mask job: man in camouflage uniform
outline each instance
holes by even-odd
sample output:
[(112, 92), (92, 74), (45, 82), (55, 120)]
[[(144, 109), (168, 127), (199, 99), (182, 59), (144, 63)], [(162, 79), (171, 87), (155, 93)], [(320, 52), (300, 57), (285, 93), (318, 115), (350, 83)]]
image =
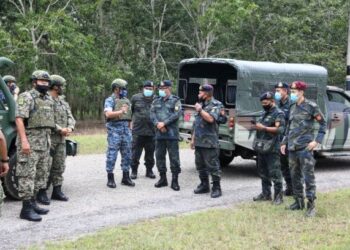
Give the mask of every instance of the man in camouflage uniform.
[(172, 174), (171, 188), (176, 191), (180, 191), (180, 187), (178, 183), (178, 176), (181, 171), (179, 155), (179, 139), (178, 120), (181, 114), (181, 103), (179, 97), (172, 95), (171, 90), (172, 82), (169, 80), (164, 80), (159, 85), (159, 97), (154, 100), (151, 107), (150, 116), (152, 122), (156, 129), (156, 164), (160, 175), (160, 179), (155, 185), (156, 188), (164, 187), (168, 185), (166, 174), (167, 170), (166, 165), (166, 152), (168, 151), (170, 162), (170, 167)]
[(155, 163), (154, 157), (155, 145), (155, 129), (151, 120), (150, 119), (150, 113), (151, 105), (153, 101), (154, 97), (154, 83), (148, 80), (143, 83), (143, 89), (142, 93), (135, 94), (131, 99), (132, 121), (132, 135), (133, 139), (132, 146), (132, 159), (131, 168), (132, 170), (131, 179), (137, 179), (137, 174), (139, 162), (143, 148), (145, 151), (145, 155), (146, 177), (153, 178), (154, 180), (155, 176), (152, 170)]
[(50, 81), (50, 75), (45, 71), (39, 70), (33, 72), (31, 79), (33, 85), (33, 89), (25, 92), (20, 95), (17, 100), (16, 121), (17, 130), (18, 134), (16, 142), (17, 150), (17, 161), (16, 174), (18, 178), (18, 192), (19, 196), (23, 201), (23, 206), (20, 214), (20, 218), (32, 221), (41, 221), (41, 214), (46, 214), (49, 210), (38, 207), (33, 196), (36, 194), (38, 200), (42, 200), (43, 192), (45, 192), (47, 183), (51, 129), (55, 128), (53, 102), (47, 93)]
[[(256, 131), (256, 138), (253, 144), (254, 149), (257, 151), (257, 164), (260, 177), (262, 181), (262, 193), (252, 199), (255, 201), (262, 201), (271, 200), (271, 180), (274, 185), (274, 198), (273, 203), (276, 205), (280, 205), (283, 201), (283, 184), (282, 175), (280, 167), (279, 145), (280, 139), (280, 135), (282, 135), (285, 129), (285, 120), (283, 111), (276, 107), (274, 100), (274, 94), (271, 92), (267, 92), (261, 95), (260, 100), (264, 111), (257, 124), (252, 126)], [(263, 145), (272, 145), (262, 149)]]
[(130, 128), (131, 114), (131, 103), (127, 98), (126, 81), (118, 78), (112, 82), (111, 86), (113, 94), (105, 100), (104, 109), (106, 120), (107, 135), (108, 147), (106, 155), (106, 168), (108, 180), (107, 186), (111, 188), (116, 188), (116, 185), (113, 172), (117, 158), (118, 151), (120, 151), (122, 159), (121, 160), (121, 166), (123, 173), (121, 184), (129, 186), (135, 186), (135, 183), (131, 180), (129, 175), (131, 160), (131, 132)]
[[(305, 98), (304, 93), (307, 87), (306, 83), (299, 81), (291, 83), (291, 101), (294, 102), (291, 106), (290, 110), (289, 121), (287, 128), (281, 147), (282, 154), (285, 154), (287, 148), (289, 152), (289, 165), (291, 170), (293, 186), (293, 191), (295, 202), (289, 206), (289, 209), (294, 210), (300, 210), (304, 209), (304, 191), (303, 182), (305, 182), (306, 190), (306, 196), (308, 200), (306, 216), (309, 217), (315, 216), (316, 212), (315, 206), (316, 192), (316, 187), (314, 171), (315, 161), (313, 154), (313, 150), (317, 147), (317, 145), (322, 143), (326, 130), (326, 123), (320, 110), (317, 104)], [(314, 123), (315, 119), (320, 125), (317, 136), (314, 138)]]
[(16, 78), (14, 76), (10, 75), (5, 75), (3, 78), (4, 81), (9, 89), (11, 94), (12, 94), (15, 101), (17, 100), (19, 92), (20, 91), (18, 86), (16, 84)]
[(210, 193), (209, 180), (209, 173), (212, 177), (213, 184), (212, 188), (211, 197), (214, 198), (220, 197), (222, 194), (220, 183), (220, 177), (221, 173), (219, 159), (219, 139), (218, 137), (219, 123), (224, 122), (224, 116), (220, 117), (220, 112), (223, 107), (222, 103), (213, 98), (213, 86), (207, 84), (200, 87), (198, 97), (200, 102), (195, 104), (195, 108), (198, 113), (195, 118), (192, 135), (191, 148), (195, 150), (195, 160), (196, 168), (199, 173), (200, 183), (193, 193), (197, 194)]
[[(281, 82), (275, 85), (275, 99), (277, 103), (277, 105), (284, 113), (286, 123), (286, 125), (289, 119), (289, 113), (290, 105), (291, 105), (288, 93), (289, 87), (287, 83), (283, 83)], [(286, 188), (284, 192), (284, 195), (288, 196), (292, 196), (293, 194), (292, 182), (290, 170), (288, 162), (288, 152), (287, 150), (285, 155), (284, 155), (280, 153), (281, 168), (282, 174), (286, 183)], [(282, 141), (284, 133), (283, 131), (283, 135), (281, 137), (281, 141)]]
[(50, 150), (51, 158), (49, 175), (49, 179), (48, 183), (53, 185), (53, 190), (52, 194), (51, 199), (63, 201), (68, 201), (68, 197), (63, 193), (61, 189), (63, 181), (63, 174), (65, 170), (66, 148), (65, 137), (70, 135), (74, 129), (75, 125), (75, 120), (72, 114), (69, 104), (65, 101), (65, 97), (63, 95), (63, 90), (67, 81), (62, 77), (58, 75), (51, 75), (50, 91), (50, 95), (54, 102), (54, 110), (56, 126), (51, 136), (51, 148)]
[[(8, 156), (6, 140), (1, 130), (0, 129), (0, 154), (1, 158), (0, 169), (0, 176), (1, 178), (3, 177), (8, 173), (9, 169), (9, 160)], [(2, 187), (1, 179), (0, 180), (0, 218), (1, 216), (3, 201), (3, 200), (5, 197), (4, 191)]]

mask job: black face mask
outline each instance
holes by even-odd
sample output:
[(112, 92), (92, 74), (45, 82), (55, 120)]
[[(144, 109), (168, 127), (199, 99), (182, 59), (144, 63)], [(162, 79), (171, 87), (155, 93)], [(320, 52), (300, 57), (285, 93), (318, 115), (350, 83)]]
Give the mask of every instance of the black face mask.
[(63, 89), (60, 87), (58, 87), (57, 92), (58, 95), (62, 95), (63, 93)]
[(264, 105), (262, 106), (265, 111), (269, 111), (270, 110), (272, 105), (271, 104), (269, 105)]
[(46, 94), (49, 89), (49, 86), (40, 85), (36, 85), (35, 89), (40, 93), (44, 95)]

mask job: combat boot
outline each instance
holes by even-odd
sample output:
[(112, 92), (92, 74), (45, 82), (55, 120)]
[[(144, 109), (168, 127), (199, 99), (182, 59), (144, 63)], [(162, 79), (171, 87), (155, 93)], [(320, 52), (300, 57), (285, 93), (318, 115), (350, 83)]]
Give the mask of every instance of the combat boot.
[(25, 220), (38, 222), (42, 220), (42, 217), (33, 210), (32, 204), (30, 200), (23, 200), (22, 205), (22, 209), (20, 213), (20, 218)]
[(281, 191), (282, 192), (275, 193), (273, 203), (275, 205), (281, 205), (283, 202), (283, 192)]
[(49, 211), (49, 209), (41, 208), (38, 206), (34, 198), (34, 196), (31, 200), (31, 204), (33, 209), (36, 213), (40, 215), (44, 215), (48, 213)]
[(132, 179), (137, 179), (137, 176), (138, 172), (137, 168), (134, 168), (133, 166), (130, 177)]
[(216, 180), (212, 182), (214, 183), (213, 184), (211, 194), (211, 198), (217, 198), (223, 195), (222, 194), (220, 183), (220, 180)]
[(307, 206), (307, 210), (305, 214), (306, 217), (315, 217), (316, 214), (315, 201), (314, 199), (308, 199)]
[(121, 183), (123, 185), (134, 187), (135, 185), (135, 183), (131, 180), (129, 175), (129, 171), (124, 171), (123, 173), (123, 177)]
[(51, 199), (55, 200), (64, 201), (68, 201), (69, 199), (61, 190), (61, 185), (57, 186), (55, 186), (54, 185), (53, 190), (52, 194)]
[(163, 172), (161, 174), (160, 172), (160, 177), (159, 181), (155, 184), (155, 187), (158, 188), (168, 186), (168, 184), (166, 174), (167, 173)]
[(37, 192), (36, 200), (40, 203), (44, 205), (50, 205), (50, 200), (47, 195), (46, 190), (47, 189), (39, 189), (38, 194)]
[(303, 210), (305, 206), (304, 198), (295, 198), (295, 202), (288, 207), (289, 210)]
[(175, 191), (179, 191), (180, 189), (180, 187), (178, 183), (178, 174), (173, 174), (172, 177), (171, 188)]
[(146, 177), (153, 179), (157, 178), (156, 177), (153, 172), (152, 168), (146, 168)]
[(210, 191), (209, 182), (209, 178), (207, 177), (200, 177), (200, 180), (201, 182), (194, 191), (195, 194), (200, 194), (209, 193)]
[(107, 175), (108, 179), (107, 186), (110, 188), (116, 188), (116, 184), (114, 178), (114, 174), (112, 173), (108, 173), (108, 177)]
[(260, 193), (260, 194), (254, 197), (253, 196), (253, 201), (270, 201), (272, 200), (271, 195), (272, 194), (266, 195), (264, 193)]

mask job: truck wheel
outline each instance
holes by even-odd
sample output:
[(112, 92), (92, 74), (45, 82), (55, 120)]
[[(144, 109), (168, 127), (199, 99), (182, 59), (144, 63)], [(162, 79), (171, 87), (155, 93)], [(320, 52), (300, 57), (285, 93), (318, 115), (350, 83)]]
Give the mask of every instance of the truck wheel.
[(10, 168), (8, 173), (4, 178), (4, 189), (7, 196), (12, 198), (15, 199), (19, 199), (18, 192), (18, 179), (15, 173), (16, 173), (16, 163), (17, 159), (16, 152), (15, 150), (12, 154), (10, 154), (9, 168)]
[(234, 158), (234, 155), (232, 151), (224, 150), (220, 150), (219, 161), (220, 159), (220, 166), (223, 167), (227, 166), (231, 163)]

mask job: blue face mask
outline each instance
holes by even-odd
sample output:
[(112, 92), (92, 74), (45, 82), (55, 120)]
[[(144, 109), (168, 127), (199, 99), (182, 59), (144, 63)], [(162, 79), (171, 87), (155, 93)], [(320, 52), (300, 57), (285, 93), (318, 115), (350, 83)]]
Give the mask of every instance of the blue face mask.
[(293, 93), (291, 93), (290, 98), (290, 99), (292, 102), (296, 102), (298, 99), (298, 98), (297, 94)]
[(128, 93), (126, 89), (121, 89), (119, 95), (120, 98), (126, 98), (127, 97), (127, 93)]
[(153, 90), (145, 89), (143, 91), (144, 96), (147, 97), (151, 97), (153, 94)]
[(274, 96), (274, 97), (276, 101), (280, 101), (281, 99), (281, 94), (278, 92), (276, 92)]
[(159, 96), (161, 97), (165, 97), (166, 95), (165, 91), (163, 90), (159, 90)]

